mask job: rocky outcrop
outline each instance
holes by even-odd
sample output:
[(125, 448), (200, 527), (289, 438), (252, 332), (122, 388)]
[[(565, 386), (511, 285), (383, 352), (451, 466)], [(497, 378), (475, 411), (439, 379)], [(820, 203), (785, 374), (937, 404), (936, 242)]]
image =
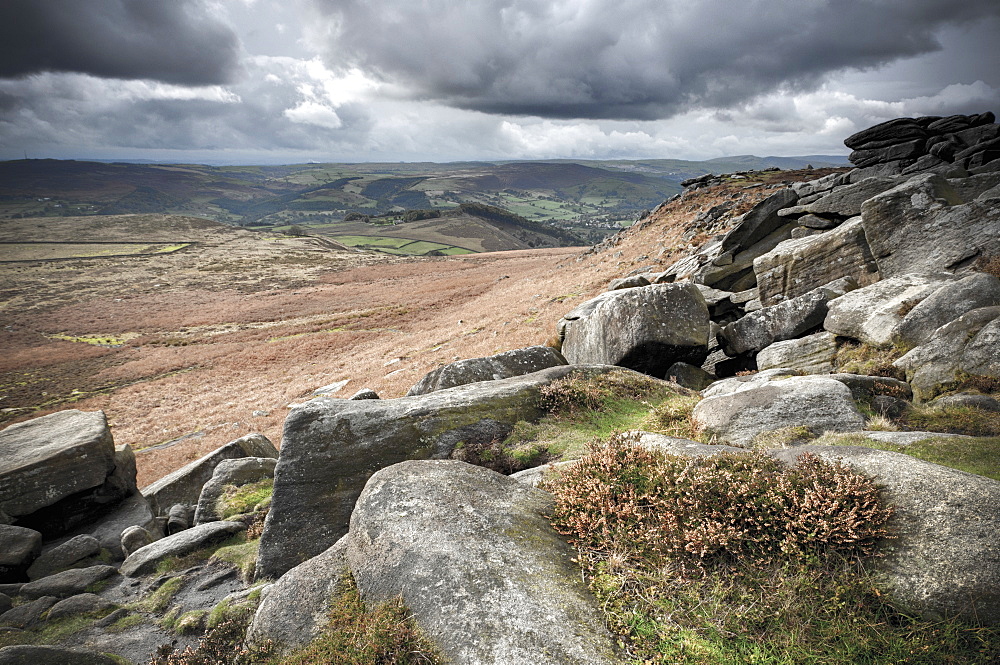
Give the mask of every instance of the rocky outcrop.
[(939, 288), (913, 307), (902, 319), (897, 328), (896, 336), (904, 344), (911, 348), (929, 341), (938, 328), (975, 309), (1000, 305), (1000, 279), (992, 275), (981, 273), (974, 273), (962, 279), (947, 283)]
[(568, 364), (566, 358), (556, 349), (545, 346), (534, 346), (501, 353), (493, 356), (456, 361), (432, 371), (409, 390), (408, 396), (420, 395), (439, 390), (475, 382), (494, 380), (524, 375), (555, 366)]
[(909, 273), (939, 270), (959, 270), (967, 268), (980, 256), (1000, 255), (1000, 208), (989, 201), (963, 202), (958, 192), (946, 179), (934, 174), (917, 175), (895, 188), (866, 201), (862, 207), (862, 221), (866, 237), (882, 276), (889, 277)]
[(700, 364), (708, 354), (709, 316), (704, 297), (693, 284), (659, 284), (649, 286), (609, 292), (600, 296), (598, 301), (585, 303), (564, 316), (559, 328), (563, 331), (562, 352), (570, 363), (577, 364), (604, 364), (617, 365), (662, 378), (669, 366), (678, 361)]
[(135, 490), (135, 466), (131, 451), (116, 451), (104, 413), (66, 410), (10, 426), (0, 432), (0, 522), (14, 523), (40, 531), (46, 536), (57, 536), (79, 524), (92, 520), (111, 509), (120, 500)]
[(235, 440), (173, 472), (141, 490), (156, 515), (165, 515), (171, 506), (178, 504), (196, 505), (204, 485), (212, 478), (215, 469), (223, 460), (247, 457), (261, 457), (278, 458), (278, 452), (272, 443), (263, 434), (251, 434)]
[(289, 569), (329, 548), (345, 533), (354, 503), (370, 476), (380, 468), (410, 459), (446, 458), (458, 443), (485, 443), (506, 437), (517, 421), (535, 421), (544, 414), (539, 405), (540, 388), (562, 377), (627, 370), (610, 366), (569, 366), (555, 367), (519, 377), (469, 384), (418, 396), (368, 401), (314, 400), (292, 411), (285, 423), (281, 456), (275, 471), (274, 495), (262, 536), (256, 574), (258, 578), (277, 578)]
[(740, 389), (735, 392), (705, 398), (697, 404), (692, 414), (692, 422), (707, 435), (722, 443), (743, 447), (752, 446), (759, 435), (790, 427), (805, 427), (817, 435), (827, 431), (843, 432), (863, 430), (865, 421), (855, 405), (850, 389), (842, 383), (825, 377), (811, 376), (783, 378)]
[(346, 557), (365, 602), (384, 602), (400, 596), (422, 631), (431, 638), (449, 662), (457, 664), (535, 665), (543, 653), (545, 664), (599, 664), (619, 662), (618, 654), (598, 607), (586, 587), (573, 560), (575, 551), (554, 531), (545, 515), (552, 509), (552, 496), (489, 470), (455, 461), (410, 461), (381, 470), (370, 479), (352, 516)]
[(1000, 157), (1000, 127), (994, 125), (995, 117), (992, 112), (975, 115), (956, 115), (945, 117), (898, 118), (867, 128), (845, 139), (844, 144), (853, 150), (849, 160), (861, 168), (881, 164), (893, 164), (900, 171), (921, 161), (923, 169), (942, 164), (954, 164), (969, 168), (975, 168)]
[(995, 509), (1000, 501), (1000, 482), (927, 462), (906, 455), (860, 447), (805, 446), (775, 453), (781, 459), (791, 463), (797, 455), (807, 451), (827, 460), (838, 460), (876, 480), (886, 494), (886, 500), (896, 508), (888, 527), (894, 535), (875, 562), (893, 598), (906, 610), (934, 618), (959, 616), (969, 620), (991, 624), (1000, 624), (1000, 552), (995, 535), (1000, 531), (1000, 517)]

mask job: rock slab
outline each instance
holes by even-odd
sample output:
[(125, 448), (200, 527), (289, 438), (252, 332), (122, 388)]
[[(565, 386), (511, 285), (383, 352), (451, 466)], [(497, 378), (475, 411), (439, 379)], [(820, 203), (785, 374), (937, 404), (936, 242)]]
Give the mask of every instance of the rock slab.
[(528, 374), (555, 366), (568, 364), (566, 358), (556, 349), (545, 346), (534, 346), (513, 350), (487, 357), (462, 360), (454, 362), (434, 370), (429, 373), (408, 391), (407, 396), (420, 395), (439, 390), (481, 381), (495, 380)]

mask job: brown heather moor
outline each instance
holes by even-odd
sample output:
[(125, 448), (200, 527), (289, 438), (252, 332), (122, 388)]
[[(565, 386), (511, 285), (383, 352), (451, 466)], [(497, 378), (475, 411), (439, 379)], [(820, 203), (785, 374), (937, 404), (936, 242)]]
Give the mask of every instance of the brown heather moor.
[[(559, 316), (603, 290), (609, 280), (646, 266), (667, 266), (693, 247), (680, 236), (698, 213), (732, 197), (743, 197), (735, 212), (741, 212), (770, 192), (764, 188), (744, 190), (745, 182), (693, 192), (652, 214), (649, 223), (626, 233), (617, 245), (592, 254), (581, 248), (542, 249), (435, 258), (399, 258), (344, 251), (323, 240), (269, 236), (192, 219), (157, 216), (16, 220), (17, 228), (0, 222), (0, 240), (120, 240), (124, 235), (136, 242), (189, 242), (195, 244), (170, 254), (42, 262), (0, 263), (0, 420), (6, 424), (66, 408), (106, 411), (117, 443), (131, 445), (138, 453), (140, 487), (239, 436), (260, 431), (280, 445), (281, 427), (290, 405), (306, 399), (317, 388), (350, 379), (335, 397), (347, 397), (365, 386), (388, 398), (401, 396), (427, 372), (444, 363), (545, 342), (553, 336)], [(810, 179), (816, 174), (783, 172), (780, 178)], [(119, 346), (97, 346), (110, 338)]]

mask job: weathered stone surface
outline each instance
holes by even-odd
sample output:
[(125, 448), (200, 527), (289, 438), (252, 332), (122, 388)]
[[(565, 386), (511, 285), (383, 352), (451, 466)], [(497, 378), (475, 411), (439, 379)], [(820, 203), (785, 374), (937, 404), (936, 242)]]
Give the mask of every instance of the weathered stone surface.
[(380, 398), (376, 391), (368, 388), (363, 388), (347, 399), (353, 400), (357, 400), (380, 399)]
[(31, 563), (40, 554), (42, 542), (42, 534), (31, 529), (12, 525), (0, 524), (0, 582), (12, 581), (18, 579), (24, 579), (21, 576)]
[(0, 616), (6, 612), (11, 609), (13, 605), (12, 600), (7, 594), (0, 593)]
[(273, 458), (248, 457), (231, 460), (224, 460), (216, 468), (213, 476), (203, 487), (198, 503), (194, 518), (194, 525), (222, 519), (217, 508), (217, 503), (224, 493), (226, 486), (240, 486), (261, 481), (267, 478), (273, 477), (277, 460)]
[(886, 142), (890, 144), (918, 138), (925, 138), (928, 131), (912, 118), (898, 118), (889, 121), (883, 122), (855, 133), (844, 140), (844, 144), (849, 148), (856, 150), (874, 142)]
[(795, 455), (807, 451), (829, 460), (838, 460), (874, 479), (884, 490), (887, 500), (896, 510), (888, 526), (896, 538), (887, 543), (882, 556), (873, 560), (895, 600), (906, 610), (918, 612), (930, 618), (957, 616), (990, 624), (1000, 624), (1000, 550), (997, 546), (997, 535), (1000, 531), (1000, 515), (995, 508), (1000, 502), (1000, 482), (927, 462), (902, 454), (850, 446), (838, 447), (806, 446), (774, 454), (781, 459), (792, 463)]
[(42, 615), (58, 602), (58, 598), (51, 596), (47, 596), (17, 606), (0, 615), (0, 627), (10, 627), (22, 629), (31, 628), (40, 622)]
[(651, 282), (648, 278), (643, 275), (634, 275), (613, 280), (609, 284), (608, 291), (628, 288), (632, 288), (649, 285)]
[(657, 433), (643, 432), (640, 436), (638, 442), (644, 448), (657, 452), (684, 457), (708, 457), (723, 453), (733, 453), (740, 454), (749, 452), (744, 448), (719, 444), (715, 445), (704, 444), (683, 438), (669, 436)]
[(756, 278), (753, 269), (753, 263), (756, 258), (772, 250), (780, 243), (791, 238), (794, 230), (799, 228), (797, 222), (784, 220), (784, 225), (780, 226), (768, 236), (732, 256), (732, 261), (721, 264), (717, 262), (707, 265), (696, 271), (692, 277), (694, 281), (719, 289), (734, 291), (739, 291), (751, 288), (756, 285)]
[(1000, 413), (1000, 401), (988, 395), (969, 393), (959, 393), (941, 397), (934, 400), (931, 405), (941, 407), (952, 407), (956, 406), (976, 408), (987, 411)]
[(778, 341), (792, 339), (820, 327), (827, 316), (828, 303), (837, 295), (821, 287), (805, 294), (750, 313), (738, 320), (725, 326), (719, 336), (719, 341), (726, 353), (732, 357), (750, 351), (756, 352)]
[(988, 173), (972, 175), (962, 178), (948, 179), (948, 183), (954, 188), (963, 202), (969, 202), (979, 198), (984, 194), (1000, 185), (1000, 172), (988, 172)]
[(538, 487), (547, 476), (552, 473), (558, 473), (571, 467), (579, 462), (579, 460), (567, 460), (549, 464), (523, 470), (510, 475), (508, 477), (528, 486), (533, 487)]
[(822, 230), (828, 230), (837, 227), (842, 223), (841, 221), (819, 216), (814, 214), (804, 214), (794, 220), (801, 226), (809, 229)]
[(347, 536), (343, 536), (333, 547), (287, 571), (279, 580), (265, 588), (263, 598), (247, 631), (247, 640), (251, 643), (262, 643), (269, 640), (273, 643), (277, 652), (284, 653), (304, 646), (314, 639), (329, 622), (329, 614), (338, 586), (350, 575), (346, 560)]
[(758, 203), (745, 214), (740, 222), (723, 237), (721, 248), (723, 252), (732, 251), (734, 254), (749, 248), (787, 223), (776, 214), (779, 210), (794, 205), (798, 198), (798, 194), (791, 188), (779, 190), (767, 198)]
[(278, 458), (278, 452), (272, 443), (262, 434), (251, 434), (235, 440), (175, 471), (146, 487), (141, 492), (148, 501), (155, 514), (164, 514), (172, 505), (179, 504), (196, 505), (202, 488), (212, 476), (215, 468), (222, 460), (246, 457), (265, 457)]
[(36, 530), (44, 533), (64, 531), (74, 523), (93, 513), (96, 507), (93, 503), (113, 501), (112, 492), (102, 492), (102, 487), (115, 469), (115, 449), (104, 413), (67, 410), (9, 426), (0, 432), (0, 513), (13, 518), (20, 518), (23, 525), (36, 528), (34, 521), (27, 523), (23, 518), (48, 508), (48, 515), (38, 519), (45, 523)]
[(705, 398), (695, 406), (691, 418), (706, 433), (722, 442), (741, 447), (751, 446), (758, 435), (787, 427), (806, 427), (818, 434), (827, 431), (861, 431), (864, 426), (864, 418), (856, 408), (850, 391), (844, 384), (824, 377), (812, 376), (780, 379), (768, 382), (752, 389), (746, 389), (726, 395)]
[(668, 380), (676, 381), (681, 386), (693, 390), (698, 391), (702, 390), (718, 379), (718, 377), (698, 367), (684, 363), (676, 363), (669, 367), (664, 377)]
[(603, 298), (587, 315), (567, 321), (562, 349), (567, 360), (574, 364), (608, 364), (626, 367), (661, 378), (669, 366), (678, 361), (700, 364), (708, 354), (709, 314), (704, 297), (692, 283), (654, 285), (612, 292), (612, 296)]
[(922, 139), (915, 139), (901, 143), (897, 143), (877, 148), (854, 150), (847, 159), (859, 167), (863, 167), (881, 163), (912, 159), (921, 156), (926, 148), (926, 141)]
[(703, 397), (709, 397), (727, 395), (746, 390), (750, 390), (780, 379), (804, 375), (803, 371), (787, 368), (764, 370), (748, 375), (730, 377), (719, 381), (701, 392)]
[[(84, 532), (93, 535), (99, 542), (101, 547), (108, 550), (113, 558), (119, 561), (123, 559), (125, 555), (121, 549), (121, 541), (122, 533), (131, 526), (138, 526), (146, 528), (153, 532), (157, 532), (153, 514), (148, 502), (137, 490), (104, 515), (96, 523), (82, 526), (74, 532)], [(162, 529), (158, 533), (154, 533), (155, 538), (162, 536)]]
[(458, 442), (483, 443), (504, 438), (518, 421), (535, 421), (544, 414), (539, 406), (540, 388), (559, 378), (626, 370), (610, 366), (558, 366), (520, 377), (471, 384), (412, 397), (356, 402), (341, 400), (315, 400), (291, 412), (286, 420), (282, 441), (282, 452), (276, 468), (273, 498), (262, 536), (256, 574), (257, 578), (277, 578), (294, 566), (328, 549), (346, 532), (352, 508), (369, 477), (380, 468), (409, 459), (443, 458), (449, 456)]
[(121, 661), (103, 654), (74, 648), (36, 645), (19, 645), (0, 648), (0, 665), (120, 665)]
[(959, 194), (944, 178), (933, 174), (917, 176), (903, 184), (868, 200), (862, 205), (862, 220), (867, 240), (883, 277), (933, 270), (956, 270), (968, 267), (976, 257), (1000, 254), (1000, 208), (987, 201), (962, 202)]
[(246, 529), (245, 525), (239, 522), (223, 521), (216, 521), (197, 526), (159, 540), (137, 550), (128, 556), (123, 563), (120, 570), (123, 575), (133, 577), (150, 573), (154, 570), (159, 562), (168, 557), (177, 557), (186, 555), (210, 544), (217, 542)]
[(34, 580), (50, 575), (67, 568), (84, 559), (97, 555), (101, 548), (100, 542), (91, 535), (79, 535), (40, 555), (27, 570), (29, 579)]
[(986, 324), (966, 346), (960, 361), (959, 369), (966, 374), (1000, 378), (1000, 320), (996, 319)]
[(760, 370), (783, 368), (791, 368), (799, 370), (806, 374), (827, 374), (835, 371), (835, 360), (837, 352), (836, 336), (825, 331), (802, 338), (776, 342), (762, 349), (757, 355), (757, 365)]
[(900, 326), (905, 313), (947, 282), (954, 279), (953, 275), (946, 273), (929, 273), (925, 274), (906, 274), (888, 278), (866, 287), (855, 290), (830, 303), (829, 311), (823, 324), (826, 331), (876, 345), (888, 345), (898, 338)]
[(368, 602), (384, 602), (399, 596), (425, 634), (435, 642), (450, 663), (461, 664), (537, 665), (542, 653), (546, 664), (588, 664), (619, 663), (619, 655), (604, 625), (603, 615), (580, 578), (579, 570), (573, 563), (574, 550), (558, 536), (545, 517), (552, 506), (551, 495), (481, 467), (453, 461), (409, 461), (389, 467), (371, 477), (352, 516), (346, 557), (363, 598)]
[(913, 409), (912, 404), (903, 399), (887, 395), (876, 395), (871, 402), (871, 407), (874, 413), (893, 420), (901, 418)]
[[(1000, 361), (997, 357), (996, 335), (1000, 325), (1000, 307), (987, 307), (970, 311), (954, 321), (939, 328), (927, 343), (913, 349), (893, 363), (896, 367), (904, 370), (917, 402), (929, 401), (950, 384), (958, 380), (960, 371), (976, 374), (983, 370), (990, 371), (988, 358), (992, 357), (994, 363)], [(977, 338), (982, 341), (973, 348), (971, 363), (966, 357), (967, 350)], [(995, 373), (987, 376), (1000, 375), (1000, 366)]]
[(184, 504), (179, 503), (171, 506), (167, 512), (167, 522), (166, 526), (167, 534), (172, 535), (191, 527), (193, 518), (194, 511), (194, 507)]
[(118, 572), (113, 566), (98, 565), (85, 568), (71, 569), (27, 583), (20, 589), (20, 594), (28, 598), (36, 599), (47, 596), (62, 598), (83, 593), (87, 587), (95, 583), (107, 579)]
[(408, 396), (420, 395), (439, 390), (481, 381), (488, 381), (524, 375), (555, 366), (568, 364), (566, 358), (556, 349), (545, 346), (534, 346), (501, 353), (493, 356), (456, 361), (432, 371), (409, 390)]
[(93, 593), (82, 593), (67, 598), (58, 602), (49, 610), (48, 619), (51, 620), (66, 616), (100, 611), (110, 609), (114, 607), (113, 603)]
[(928, 341), (939, 327), (946, 324), (975, 309), (1000, 305), (1000, 279), (986, 273), (974, 273), (962, 279), (943, 285), (919, 303), (903, 318), (898, 327), (897, 336), (899, 340), (911, 347), (920, 345)]
[(818, 200), (806, 206), (806, 212), (816, 215), (836, 215), (847, 218), (860, 215), (862, 203), (872, 197), (898, 185), (902, 181), (897, 177), (871, 177), (852, 184), (847, 184), (836, 188)]
[(880, 278), (875, 260), (868, 245), (860, 217), (848, 221), (831, 232), (784, 241), (769, 252), (755, 259), (754, 266), (762, 305), (769, 306), (789, 298), (794, 298), (840, 278), (852, 278), (859, 287), (875, 283)]

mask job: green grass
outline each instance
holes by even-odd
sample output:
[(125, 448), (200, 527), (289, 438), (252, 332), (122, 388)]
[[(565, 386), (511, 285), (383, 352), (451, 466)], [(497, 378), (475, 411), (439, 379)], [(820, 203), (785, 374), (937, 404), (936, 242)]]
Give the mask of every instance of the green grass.
[(912, 444), (904, 446), (868, 439), (863, 434), (855, 433), (846, 434), (828, 433), (813, 442), (818, 445), (852, 445), (906, 454), (926, 461), (1000, 481), (1000, 437), (981, 437), (969, 439), (960, 439), (949, 437), (935, 437), (932, 433), (927, 438)]
[(241, 542), (220, 547), (212, 554), (211, 559), (228, 563), (236, 567), (239, 571), (244, 580), (250, 580), (253, 576), (256, 564), (260, 541), (258, 537), (257, 539)]
[(267, 478), (260, 481), (239, 486), (225, 486), (223, 494), (219, 499), (216, 507), (222, 519), (228, 519), (233, 516), (253, 512), (256, 506), (272, 497), (274, 483), (273, 478)]
[(184, 584), (185, 580), (184, 576), (176, 576), (167, 580), (158, 588), (152, 593), (142, 600), (134, 604), (134, 607), (139, 610), (152, 613), (159, 613), (164, 611), (169, 605)]

